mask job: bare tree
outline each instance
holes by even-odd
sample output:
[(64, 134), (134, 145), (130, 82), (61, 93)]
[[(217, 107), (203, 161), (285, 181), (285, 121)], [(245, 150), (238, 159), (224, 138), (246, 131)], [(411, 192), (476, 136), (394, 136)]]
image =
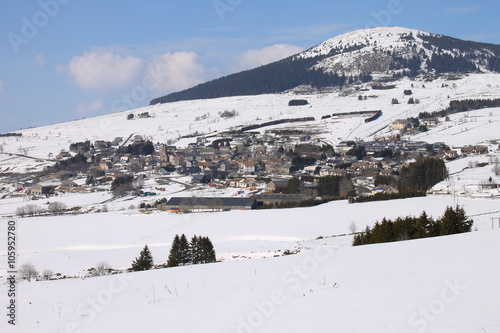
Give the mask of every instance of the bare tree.
[(41, 208), (37, 205), (33, 204), (29, 204), (24, 207), (26, 214), (30, 216), (34, 216), (41, 213)]
[(61, 215), (66, 209), (66, 204), (61, 202), (50, 202), (48, 208), (49, 212), (53, 215)]
[(18, 274), (20, 278), (26, 280), (30, 282), (32, 279), (36, 279), (36, 278), (39, 274), (34, 265), (28, 262), (21, 265), (18, 271)]
[(494, 165), (492, 170), (496, 176), (500, 175), (500, 162), (498, 157), (496, 157), (494, 161)]
[(44, 269), (42, 273), (42, 278), (45, 280), (49, 280), (54, 276), (54, 272), (52, 270), (48, 269)]
[(340, 182), (339, 185), (339, 194), (341, 197), (345, 197), (349, 195), (354, 189), (354, 187), (352, 181), (347, 177), (343, 177)]
[(21, 207), (16, 208), (15, 214), (18, 216), (23, 217), (26, 215), (26, 211), (24, 206), (19, 206)]
[(353, 234), (357, 232), (357, 228), (358, 229), (356, 224), (355, 221), (352, 221), (349, 225), (349, 229), (350, 233), (352, 233)]
[(90, 269), (89, 274), (94, 277), (101, 276), (109, 275), (111, 272), (111, 268), (110, 264), (104, 261), (100, 261), (102, 262), (97, 263), (95, 268)]

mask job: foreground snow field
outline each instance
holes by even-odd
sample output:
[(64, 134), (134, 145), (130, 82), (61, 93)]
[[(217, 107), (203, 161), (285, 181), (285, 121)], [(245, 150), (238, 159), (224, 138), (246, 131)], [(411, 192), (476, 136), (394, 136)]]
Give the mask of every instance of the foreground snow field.
[(19, 324), (15, 332), (136, 332), (142, 330), (149, 332), (162, 332), (166, 330), (178, 332), (425, 332), (499, 332), (500, 319), (498, 275), (500, 270), (499, 261), (490, 259), (500, 250), (500, 230), (475, 232), (463, 235), (353, 248), (339, 247), (327, 240), (319, 242), (311, 249), (292, 256), (220, 263), (168, 269), (81, 280), (75, 279), (47, 282), (23, 283), (19, 285)]
[[(492, 229), (491, 218), (500, 216), (498, 200), (460, 199), (459, 203), (474, 220), (477, 230), (467, 234), (354, 248), (350, 246), (351, 236), (331, 237), (349, 232), (349, 224), (354, 221), (360, 229), (383, 218), (420, 214), (424, 210), (437, 218), (452, 201), (451, 197), (433, 197), (349, 205), (343, 200), (311, 208), (262, 211), (242, 211), (177, 215), (162, 213), (146, 215), (128, 211), (73, 216), (18, 219), (19, 263), (31, 262), (40, 270), (47, 268), (66, 275), (80, 275), (99, 261), (108, 261), (113, 268), (127, 269), (145, 244), (149, 245), (156, 263), (165, 262), (174, 235), (178, 233), (206, 235), (213, 240), (220, 263), (123, 274), (98, 278), (79, 278), (42, 282), (22, 282), (18, 284), (18, 325), (14, 331), (1, 321), (2, 332), (135, 332), (142, 330), (157, 332), (168, 330), (179, 332), (476, 332), (500, 332), (500, 288), (498, 281), (500, 266), (495, 254), (500, 250), (500, 228)], [(301, 251), (297, 255), (280, 256), (285, 249)], [(0, 261), (6, 262), (5, 252), (1, 252)], [(0, 292), (5, 299), (6, 289)]]

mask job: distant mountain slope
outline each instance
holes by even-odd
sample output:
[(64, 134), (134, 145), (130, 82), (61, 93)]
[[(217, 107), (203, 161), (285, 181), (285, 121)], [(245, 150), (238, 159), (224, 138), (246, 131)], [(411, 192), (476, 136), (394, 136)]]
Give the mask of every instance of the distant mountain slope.
[(381, 27), (360, 30), (337, 36), (294, 56), (260, 67), (230, 75), (152, 100), (150, 105), (184, 100), (203, 99), (244, 95), (254, 95), (283, 92), (301, 85), (309, 85), (316, 88), (341, 86), (356, 81), (368, 81), (372, 79), (371, 74), (381, 73), (398, 77), (411, 77), (428, 74), (479, 72), (489, 71), (500, 72), (500, 45), (473, 42), (411, 29), (395, 27)]

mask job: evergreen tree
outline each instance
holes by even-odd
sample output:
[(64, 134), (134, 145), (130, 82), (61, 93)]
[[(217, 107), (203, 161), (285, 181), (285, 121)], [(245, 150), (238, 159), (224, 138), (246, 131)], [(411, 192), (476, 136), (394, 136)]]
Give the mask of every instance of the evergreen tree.
[(213, 245), (211, 241), (208, 237), (201, 237), (199, 242), (200, 248), (200, 255), (202, 263), (209, 263), (216, 262), (216, 256), (215, 251)]
[(429, 229), (432, 222), (425, 211), (424, 211), (416, 221), (414, 238), (423, 238), (429, 236), (428, 233), (428, 229)]
[(448, 206), (441, 220), (441, 229), (440, 235), (448, 235), (461, 233), (470, 231), (472, 226), (473, 221), (469, 219), (466, 215), (464, 209), (457, 206), (455, 210), (454, 208)]
[(176, 235), (172, 243), (167, 263), (167, 267), (175, 267), (180, 265), (179, 257), (180, 239), (179, 235)]
[(179, 264), (184, 265), (191, 263), (191, 252), (190, 245), (185, 234), (182, 234), (180, 238), (179, 245)]
[(290, 179), (285, 189), (284, 188), (284, 193), (289, 194), (296, 194), (300, 193), (301, 184), (300, 180), (296, 177), (292, 177), (294, 178)]
[(193, 264), (198, 264), (202, 263), (201, 248), (200, 243), (201, 239), (202, 238), (195, 235), (194, 235), (191, 240), (191, 260)]
[(136, 258), (132, 264), (132, 270), (135, 271), (140, 271), (149, 270), (153, 267), (153, 263), (154, 264), (152, 255), (147, 245), (145, 245), (138, 258)]
[(461, 207), (457, 206), (455, 211), (456, 217), (459, 225), (459, 229), (458, 227), (460, 233), (469, 232), (471, 231), (473, 223), (473, 220), (469, 218), (466, 214), (464, 209)]

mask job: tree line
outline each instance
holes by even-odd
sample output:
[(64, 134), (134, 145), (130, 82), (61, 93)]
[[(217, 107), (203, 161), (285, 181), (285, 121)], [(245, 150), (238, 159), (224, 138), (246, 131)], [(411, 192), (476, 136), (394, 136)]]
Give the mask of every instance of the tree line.
[(311, 69), (315, 64), (328, 56), (328, 54), (310, 58), (298, 58), (293, 56), (273, 63), (250, 70), (244, 71), (216, 79), (196, 86), (189, 89), (174, 93), (161, 97), (153, 99), (149, 104), (165, 103), (183, 100), (204, 99), (233, 96), (246, 95), (254, 95), (283, 92), (301, 85), (309, 85), (318, 88), (334, 86), (338, 87), (358, 80), (365, 82), (372, 80), (370, 74), (362, 74), (355, 77), (351, 76), (347, 77), (343, 74), (331, 73), (321, 70)]
[(362, 232), (355, 235), (353, 242), (353, 246), (389, 242), (447, 235), (470, 232), (474, 221), (468, 217), (462, 207), (457, 206), (457, 208), (447, 207), (442, 217), (435, 220), (428, 216), (425, 211), (418, 217), (413, 217), (409, 216), (404, 218), (399, 217), (393, 221), (384, 218), (381, 222), (376, 222), (372, 228), (368, 227)]
[[(180, 235), (182, 236), (176, 235), (172, 243), (168, 259), (166, 264), (159, 267), (172, 267), (216, 262), (216, 254), (211, 240), (207, 237), (194, 235), (189, 243), (185, 234)], [(153, 269), (155, 267), (153, 257), (147, 245), (146, 245), (135, 260), (134, 260), (130, 269), (132, 271), (141, 271)]]
[(429, 118), (436, 117), (445, 117), (452, 114), (470, 111), (486, 108), (500, 107), (500, 99), (476, 99), (456, 100), (450, 101), (449, 107), (443, 110), (432, 112), (423, 112), (419, 113), (419, 119)]
[(447, 171), (445, 163), (442, 159), (434, 158), (425, 158), (409, 164), (407, 167), (403, 167), (400, 172), (400, 179), (398, 184), (399, 192), (410, 192), (414, 191), (419, 192), (425, 192), (430, 189), (436, 184), (447, 178)]

